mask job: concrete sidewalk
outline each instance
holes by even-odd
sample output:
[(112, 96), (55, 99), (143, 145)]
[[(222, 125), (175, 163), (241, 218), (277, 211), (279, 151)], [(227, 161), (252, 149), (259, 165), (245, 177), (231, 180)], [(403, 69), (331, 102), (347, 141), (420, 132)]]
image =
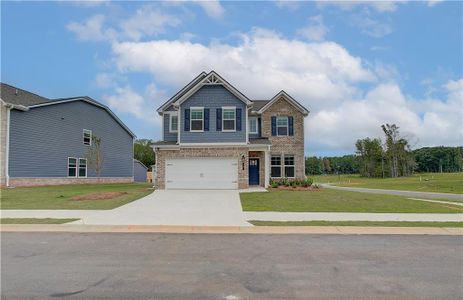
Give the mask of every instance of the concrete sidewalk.
[(463, 214), (458, 213), (454, 214), (428, 213), (348, 213), (326, 212), (244, 212), (245, 219), (249, 221), (251, 220), (270, 221), (398, 221), (423, 222), (427, 221), (432, 222), (463, 222)]
[(31, 225), (27, 224), (21, 225), (0, 225), (0, 232), (71, 232), (94, 233), (176, 233), (203, 234), (314, 234), (367, 235), (463, 235), (463, 228), (412, 227), (377, 227), (343, 226), (257, 226), (252, 227), (244, 226), (168, 226), (146, 225), (135, 225), (131, 226), (121, 225), (70, 225), (66, 224), (58, 225)]
[(398, 190), (378, 189), (364, 188), (350, 187), (346, 187), (336, 186), (328, 184), (321, 184), (322, 187), (333, 189), (350, 191), (357, 192), (369, 193), (386, 194), (403, 196), (410, 197), (428, 198), (435, 199), (448, 199), (463, 200), (463, 194), (440, 193), (428, 192), (404, 191)]

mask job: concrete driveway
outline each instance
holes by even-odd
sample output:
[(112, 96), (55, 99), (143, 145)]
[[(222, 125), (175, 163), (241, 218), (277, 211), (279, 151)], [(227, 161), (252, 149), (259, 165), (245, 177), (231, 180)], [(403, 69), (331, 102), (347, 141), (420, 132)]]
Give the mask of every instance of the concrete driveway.
[(95, 212), (82, 217), (82, 219), (73, 223), (78, 224), (105, 225), (178, 225), (201, 226), (252, 226), (244, 220), (239, 194), (238, 190), (158, 190), (143, 198), (112, 210), (108, 211)]

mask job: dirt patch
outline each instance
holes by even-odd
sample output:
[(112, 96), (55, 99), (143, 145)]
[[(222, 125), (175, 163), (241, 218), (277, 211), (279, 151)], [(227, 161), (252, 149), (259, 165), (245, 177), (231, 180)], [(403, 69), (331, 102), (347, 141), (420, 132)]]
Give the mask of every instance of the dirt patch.
[(280, 186), (277, 188), (271, 188), (271, 190), (280, 190), (297, 191), (320, 191), (320, 188), (308, 187), (304, 187), (298, 186), (294, 187), (290, 186)]
[(92, 200), (104, 200), (113, 199), (129, 193), (125, 192), (98, 192), (96, 193), (88, 194), (76, 196), (72, 197), (71, 199), (75, 201)]

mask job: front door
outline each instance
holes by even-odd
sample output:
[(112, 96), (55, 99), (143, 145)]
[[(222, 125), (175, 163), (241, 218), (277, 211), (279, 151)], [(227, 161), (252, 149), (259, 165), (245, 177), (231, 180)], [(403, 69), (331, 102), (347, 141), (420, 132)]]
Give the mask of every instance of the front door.
[(249, 158), (249, 185), (259, 185), (259, 159), (257, 158)]

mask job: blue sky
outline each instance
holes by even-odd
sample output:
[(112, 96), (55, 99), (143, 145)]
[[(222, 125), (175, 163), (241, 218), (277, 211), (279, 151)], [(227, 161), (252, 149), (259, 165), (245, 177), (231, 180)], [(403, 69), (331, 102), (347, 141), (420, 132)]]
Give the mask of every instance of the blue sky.
[(461, 145), (463, 141), (462, 113), (463, 109), (463, 4), (459, 2), (439, 1), (405, 2), (221, 2), (97, 2), (1, 2), (1, 81), (51, 98), (87, 95), (110, 106), (140, 138), (160, 139), (160, 118), (155, 113), (155, 109), (201, 71), (215, 70), (252, 99), (269, 99), (283, 88), (312, 112), (306, 121), (306, 153), (312, 155), (339, 155), (353, 152), (356, 138), (381, 136), (380, 125), (387, 122), (398, 124), (415, 147), (439, 145)]

